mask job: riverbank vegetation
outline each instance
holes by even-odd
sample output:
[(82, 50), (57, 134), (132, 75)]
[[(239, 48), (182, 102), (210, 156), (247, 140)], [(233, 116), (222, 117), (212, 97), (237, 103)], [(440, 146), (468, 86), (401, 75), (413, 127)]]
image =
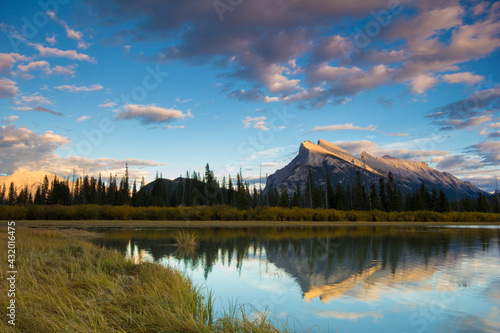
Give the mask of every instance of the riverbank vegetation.
[[(73, 237), (88, 236), (88, 231), (68, 230), (17, 229), (16, 234), (17, 258), (16, 326), (13, 330), (4, 320), (0, 321), (0, 331), (5, 332), (205, 332), (283, 332), (291, 331), (286, 326), (272, 324), (266, 315), (251, 316), (242, 308), (235, 306), (228, 311), (217, 312), (214, 308), (214, 296), (195, 286), (187, 278), (177, 271), (152, 263), (135, 264), (116, 251), (97, 247), (86, 241)], [(1, 290), (8, 290), (6, 265), (0, 265)], [(7, 236), (4, 228), (0, 233), (0, 247), (7, 248)], [(8, 301), (6, 292), (0, 294), (0, 302), (7, 305)]]
[(466, 222), (470, 223), (485, 222), (500, 222), (500, 214), (494, 213), (468, 212), (449, 212), (415, 211), (387, 212), (375, 210), (371, 211), (345, 211), (332, 209), (310, 208), (257, 207), (244, 210), (225, 205), (186, 207), (143, 207), (96, 205), (80, 205), (74, 206), (52, 205), (47, 206), (41, 205), (29, 205), (11, 206), (5, 205), (0, 207), (0, 219), (7, 220), (132, 220), (171, 221), (347, 221), (354, 222), (358, 221), (391, 222)]
[[(100, 175), (96, 178), (87, 176), (71, 181), (54, 178), (51, 183), (47, 176), (33, 194), (26, 187), (20, 189), (13, 183), (0, 189), (0, 205), (15, 206), (35, 205), (46, 206), (56, 205), (67, 206), (97, 205), (110, 206), (153, 207), (174, 207), (171, 211), (184, 212), (183, 208), (178, 207), (217, 206), (249, 211), (267, 207), (323, 209), (341, 211), (400, 212), (415, 212), (428, 211), (442, 213), (453, 211), (464, 212), (500, 213), (500, 195), (489, 195), (481, 192), (477, 198), (471, 198), (466, 195), (461, 198), (457, 192), (455, 200), (450, 200), (442, 189), (437, 189), (422, 183), (418, 189), (412, 191), (396, 181), (390, 172), (386, 177), (381, 177), (377, 183), (370, 183), (358, 172), (355, 180), (346, 184), (330, 182), (330, 178), (326, 175), (326, 184), (319, 186), (314, 183), (311, 174), (305, 184), (298, 184), (293, 192), (285, 187), (263, 190), (244, 181), (241, 171), (236, 175), (235, 184), (231, 175), (218, 180), (207, 163), (204, 176), (194, 171), (174, 180), (163, 179), (160, 173), (152, 183), (146, 185), (143, 179), (139, 186), (135, 181), (131, 184), (126, 167), (124, 177), (119, 181), (111, 174), (106, 182)], [(115, 209), (127, 215), (128, 208)], [(208, 212), (218, 212), (220, 208), (204, 210)], [(76, 209), (82, 212), (90, 210), (81, 207)], [(110, 211), (110, 208), (102, 208), (98, 211)], [(327, 214), (335, 220), (331, 212)], [(382, 214), (374, 213), (378, 216), (387, 216)], [(415, 213), (408, 216), (422, 215)], [(306, 216), (305, 220), (313, 219)], [(134, 212), (143, 212), (138, 209)], [(276, 216), (272, 219), (281, 219)], [(304, 210), (305, 215), (310, 214)]]

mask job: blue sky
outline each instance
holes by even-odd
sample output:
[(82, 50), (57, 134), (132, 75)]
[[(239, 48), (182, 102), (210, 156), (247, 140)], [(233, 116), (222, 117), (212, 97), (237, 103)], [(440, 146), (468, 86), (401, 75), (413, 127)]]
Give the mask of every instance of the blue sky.
[(356, 154), (366, 151), (376, 156), (386, 155), (425, 161), (437, 169), (449, 172), (486, 190), (494, 190), (494, 176), (500, 176), (500, 86), (499, 81), (500, 3), (475, 1), (308, 1), (223, 1), (112, 1), (42, 0), (3, 3), (0, 23), (0, 173), (7, 174), (22, 170), (45, 170), (63, 175), (72, 174), (75, 167), (79, 173), (123, 174), (125, 162), (129, 164), (133, 176), (152, 180), (157, 170), (165, 177), (174, 178), (190, 170), (202, 171), (207, 161), (219, 176), (236, 173), (240, 167), (248, 180), (258, 177), (261, 163), (263, 174), (272, 173), (292, 159), (303, 141), (325, 139)]

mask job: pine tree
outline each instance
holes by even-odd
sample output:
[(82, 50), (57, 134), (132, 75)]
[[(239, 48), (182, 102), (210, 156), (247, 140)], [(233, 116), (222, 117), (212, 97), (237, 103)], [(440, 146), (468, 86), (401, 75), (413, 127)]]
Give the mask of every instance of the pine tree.
[(383, 208), (380, 201), (375, 184), (372, 184), (371, 187), (370, 196), (370, 200), (372, 208), (372, 210), (383, 210)]
[(17, 199), (17, 195), (14, 184), (15, 183), (11, 182), (9, 188), (8, 196), (7, 200), (7, 204), (9, 205), (13, 205), (15, 204)]
[(466, 194), (464, 198), (461, 203), (462, 210), (466, 212), (471, 212), (475, 210), (474, 207), (473, 201), (469, 198), (467, 194)]
[(327, 208), (326, 206), (327, 209), (332, 208), (334, 208), (335, 198), (335, 193), (334, 188), (330, 180), (330, 178), (328, 174), (327, 173), (326, 180), (326, 188)]
[(446, 212), (450, 211), (450, 203), (443, 189), (441, 188), (439, 192), (439, 194), (436, 207), (437, 208), (436, 211), (441, 212)]
[(6, 188), (5, 183), (4, 183), (0, 192), (0, 204), (5, 204), (5, 202)]
[(380, 178), (379, 181), (379, 194), (380, 202), (382, 209), (382, 210), (387, 211), (389, 210), (385, 183), (383, 178)]
[(290, 200), (287, 188), (283, 185), (281, 189), (281, 192), (279, 205), (282, 207), (288, 208), (290, 205)]
[(335, 203), (334, 208), (338, 210), (345, 210), (346, 208), (346, 194), (344, 188), (341, 183), (337, 183), (335, 191)]

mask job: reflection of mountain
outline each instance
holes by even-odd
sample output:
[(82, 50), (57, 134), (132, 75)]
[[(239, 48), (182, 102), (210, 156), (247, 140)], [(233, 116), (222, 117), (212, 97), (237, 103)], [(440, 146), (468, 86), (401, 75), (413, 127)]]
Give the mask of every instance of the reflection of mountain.
[[(208, 277), (216, 262), (221, 262), (227, 266), (235, 265), (240, 270), (244, 270), (244, 260), (259, 253), (266, 253), (268, 261), (294, 277), (301, 288), (305, 299), (309, 301), (318, 297), (325, 302), (333, 298), (360, 292), (375, 298), (380, 292), (380, 286), (394, 286), (398, 284), (429, 280), (439, 268), (450, 263), (463, 256), (472, 257), (488, 249), (494, 238), (500, 239), (500, 230), (483, 229), (427, 228), (343, 227), (300, 229), (286, 228), (242, 228), (226, 229), (208, 228), (198, 229), (200, 244), (198, 248), (186, 258), (181, 258), (175, 248), (167, 245), (174, 243), (173, 236), (174, 230), (111, 231), (109, 237), (95, 240), (105, 245), (118, 248), (137, 261), (152, 260), (156, 261), (167, 256), (173, 256), (183, 260), (188, 268), (202, 267)], [(468, 280), (459, 282), (467, 284)]]

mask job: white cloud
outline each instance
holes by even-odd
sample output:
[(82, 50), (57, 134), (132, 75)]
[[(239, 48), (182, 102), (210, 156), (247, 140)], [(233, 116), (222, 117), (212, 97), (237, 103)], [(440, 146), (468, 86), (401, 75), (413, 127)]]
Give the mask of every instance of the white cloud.
[(0, 98), (8, 99), (14, 97), (18, 94), (19, 89), (16, 82), (6, 78), (0, 78)]
[(94, 57), (91, 57), (88, 55), (80, 53), (74, 50), (61, 50), (56, 48), (46, 47), (40, 44), (29, 43), (27, 44), (31, 46), (37, 50), (42, 57), (62, 57), (70, 59), (85, 61), (92, 63), (97, 63)]
[(26, 61), (30, 60), (30, 58), (16, 53), (0, 53), (0, 73), (8, 74), (10, 70), (14, 65), (16, 62), (21, 61)]
[(57, 148), (69, 144), (69, 139), (65, 136), (58, 135), (51, 131), (47, 131), (43, 134), (36, 134), (24, 126), (17, 128), (15, 125), (9, 124), (4, 126), (0, 127), (0, 145), (2, 148), (0, 151), (0, 170), (5, 173), (11, 173), (21, 167), (29, 165), (38, 161), (44, 160), (53, 162), (55, 155), (53, 154)]
[(344, 124), (339, 124), (323, 126), (318, 126), (312, 129), (309, 133), (315, 132), (330, 131), (352, 130), (367, 131), (376, 131), (377, 127), (377, 126), (373, 125), (369, 125), (365, 127), (356, 126), (351, 123), (348, 123)]
[(38, 92), (34, 94), (29, 96), (22, 96), (21, 99), (20, 103), (34, 104), (43, 105), (49, 105), (53, 103), (46, 97), (41, 95)]
[(85, 115), (82, 116), (77, 119), (77, 122), (82, 122), (87, 120), (91, 118), (89, 117), (91, 116)]
[(412, 92), (416, 94), (422, 94), (427, 90), (433, 87), (438, 81), (436, 78), (428, 75), (422, 74), (420, 74), (413, 79), (410, 84), (412, 88)]
[(479, 75), (472, 74), (471, 72), (461, 72), (463, 73), (446, 74), (442, 76), (443, 81), (450, 83), (462, 83), (473, 84), (481, 82), (484, 78), (483, 76)]
[(46, 40), (51, 46), (55, 46), (53, 45), (57, 44), (56, 37), (55, 33), (54, 35), (53, 33), (51, 37), (47, 36), (49, 35), (47, 33)]
[(140, 105), (128, 104), (123, 107), (125, 111), (120, 111), (115, 114), (115, 119), (139, 119), (142, 124), (158, 123), (162, 123), (169, 122), (179, 119), (183, 119), (188, 115), (178, 110), (162, 108), (155, 105)]
[(252, 127), (256, 129), (265, 131), (269, 130), (269, 126), (266, 122), (266, 118), (265, 116), (257, 117), (252, 117), (248, 116), (243, 120), (242, 121), (245, 129)]
[(93, 85), (89, 86), (85, 86), (65, 85), (57, 86), (54, 88), (62, 91), (72, 92), (84, 92), (95, 91), (103, 89), (103, 87), (99, 84), (95, 84)]
[(105, 103), (99, 105), (99, 107), (104, 108), (111, 108), (117, 105), (116, 104), (116, 103), (108, 101), (103, 102)]

